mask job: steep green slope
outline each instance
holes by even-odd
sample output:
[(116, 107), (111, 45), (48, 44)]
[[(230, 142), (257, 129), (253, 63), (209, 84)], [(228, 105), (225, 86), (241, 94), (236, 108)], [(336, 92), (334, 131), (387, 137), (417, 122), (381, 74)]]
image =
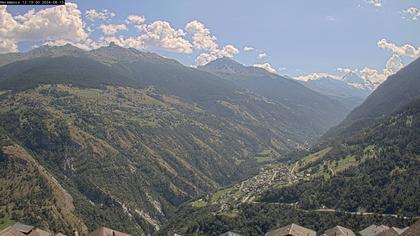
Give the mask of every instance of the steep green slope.
[[(155, 231), (172, 214), (174, 207), (201, 194), (208, 192), (243, 178), (251, 173), (258, 165), (255, 155), (265, 150), (271, 150), (275, 157), (297, 144), (287, 140), (281, 126), (268, 129), (263, 126), (269, 124), (269, 114), (264, 109), (273, 112), (277, 107), (256, 97), (248, 97), (252, 100), (238, 104), (233, 100), (227, 99), (220, 102), (221, 106), (240, 121), (235, 122), (222, 116), (217, 116), (196, 104), (189, 103), (177, 97), (160, 94), (157, 90), (151, 87), (143, 89), (110, 86), (98, 88), (83, 88), (67, 85), (45, 85), (18, 92), (5, 92), (0, 97), (0, 105), (1, 133), (30, 153), (34, 160), (52, 176), (57, 179), (59, 184), (74, 198), (75, 213), (90, 230), (102, 225), (135, 233)], [(20, 214), (13, 210), (7, 212), (16, 220), (28, 221), (45, 228), (56, 229), (45, 222), (50, 218), (43, 218), (42, 209), (35, 205), (32, 212), (42, 217)], [(68, 225), (67, 219), (63, 218), (56, 225)], [(25, 199), (38, 198), (30, 192), (25, 195)], [(17, 182), (20, 174), (6, 181)], [(1, 171), (8, 176), (11, 169), (6, 168)], [(55, 202), (49, 202), (46, 206), (53, 208)]]
[(65, 83), (77, 86), (98, 88), (102, 86), (109, 85), (138, 86), (138, 83), (124, 75), (113, 70), (107, 65), (99, 63), (91, 59), (83, 57), (59, 56), (61, 57), (43, 57), (20, 61), (11, 63), (4, 66), (0, 67), (0, 90), (23, 90), (36, 87), (43, 84), (56, 84)]
[(332, 144), (331, 150), (321, 158), (312, 162), (300, 170), (304, 173), (316, 176), (293, 186), (267, 192), (262, 198), (262, 201), (271, 202), (293, 203), (298, 202), (298, 206), (305, 209), (327, 208), (345, 211), (364, 212), (362, 211), (390, 214), (395, 214), (407, 216), (420, 216), (420, 205), (418, 201), (420, 197), (420, 157), (420, 100), (417, 100), (398, 112), (394, 113), (385, 120), (370, 128), (365, 129), (350, 137), (346, 138), (344, 142), (337, 144)]
[(173, 206), (204, 192), (209, 191), (242, 177), (246, 168), (240, 167), (240, 163), (248, 160), (252, 162), (252, 153), (257, 153), (264, 143), (257, 134), (238, 124), (233, 124), (226, 120), (221, 120), (198, 107), (184, 102), (175, 97), (157, 95), (152, 89), (140, 90), (136, 89), (109, 87), (105, 89), (82, 89), (74, 87), (48, 85), (23, 92), (2, 95), (0, 117), (2, 121), (2, 133), (32, 152), (35, 159), (51, 173), (72, 195), (76, 200), (76, 209), (90, 229), (103, 224), (122, 229), (127, 220), (123, 218), (132, 216), (131, 223), (152, 232), (171, 212)]

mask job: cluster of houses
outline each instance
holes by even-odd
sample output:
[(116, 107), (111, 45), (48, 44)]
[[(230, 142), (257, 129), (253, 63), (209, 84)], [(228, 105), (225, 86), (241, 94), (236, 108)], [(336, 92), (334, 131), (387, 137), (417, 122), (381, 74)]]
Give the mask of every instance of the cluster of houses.
[[(409, 227), (402, 229), (394, 227), (390, 227), (383, 225), (378, 226), (376, 225), (372, 225), (360, 231), (359, 231), (357, 235), (364, 236), (420, 236), (420, 220), (416, 222), (416, 223)], [(296, 224), (291, 224), (284, 227), (273, 230), (266, 233), (265, 236), (317, 236), (317, 232), (313, 230), (306, 228)], [(356, 236), (356, 234), (350, 229), (341, 226), (337, 226), (327, 230), (319, 236)], [(230, 231), (220, 235), (221, 236), (241, 236), (240, 234)]]
[[(409, 227), (402, 229), (394, 227), (390, 227), (383, 225), (378, 226), (376, 225), (372, 225), (358, 232), (358, 235), (363, 236), (420, 236), (420, 220)], [(65, 236), (64, 234), (60, 233), (54, 235), (48, 232), (32, 226), (17, 223), (12, 226), (10, 226), (0, 232), (0, 236)], [(264, 236), (317, 236), (317, 232), (313, 230), (301, 226), (296, 224), (292, 224), (267, 232)], [(356, 236), (356, 234), (350, 229), (341, 226), (337, 226), (325, 231), (321, 236)], [(93, 232), (88, 234), (88, 236), (129, 236), (131, 235), (114, 230), (105, 227), (101, 227)], [(240, 234), (229, 231), (218, 236), (241, 236)], [(73, 236), (80, 236), (75, 231)]]

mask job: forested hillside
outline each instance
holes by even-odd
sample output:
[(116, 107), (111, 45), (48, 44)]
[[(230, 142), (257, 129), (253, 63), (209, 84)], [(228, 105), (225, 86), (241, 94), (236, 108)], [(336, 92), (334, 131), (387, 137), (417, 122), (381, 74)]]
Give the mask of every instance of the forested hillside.
[[(160, 232), (163, 236), (167, 232), (191, 235), (197, 233), (204, 235), (215, 235), (226, 230), (235, 230), (245, 235), (262, 235), (270, 229), (292, 223), (297, 223), (321, 231), (336, 224), (358, 230), (370, 224), (410, 225), (420, 214), (420, 169), (420, 100), (414, 90), (419, 83), (418, 74), (406, 75), (420, 67), (414, 62), (395, 75), (390, 77), (391, 82), (386, 82), (371, 96), (380, 103), (381, 97), (391, 106), (376, 115), (374, 119), (363, 118), (358, 125), (346, 126), (346, 121), (337, 127), (345, 127), (339, 132), (329, 132), (329, 138), (323, 140), (308, 151), (296, 152), (288, 155), (288, 161), (277, 164), (286, 167), (278, 168), (273, 165), (252, 179), (243, 182), (235, 187), (223, 189), (209, 196), (204, 196), (198, 201), (181, 207), (177, 213), (179, 217), (166, 224)], [(404, 86), (411, 92), (406, 94), (397, 89), (391, 100), (384, 91), (389, 91), (387, 84), (394, 83)], [(249, 193), (245, 189), (249, 181), (253, 184)], [(356, 109), (365, 107), (369, 100)], [(282, 171), (282, 176), (277, 172)], [(396, 80), (398, 75), (400, 80)]]
[[(27, 53), (1, 55), (0, 80), (0, 117), (1, 121), (0, 132), (6, 142), (1, 145), (2, 155), (1, 162), (2, 182), (20, 182), (27, 178), (40, 180), (33, 183), (22, 182), (25, 188), (17, 199), (14, 192), (4, 188), (0, 189), (8, 204), (0, 209), (4, 217), (31, 223), (46, 229), (57, 230), (62, 226), (68, 233), (73, 227), (85, 232), (102, 225), (134, 234), (155, 232), (170, 217), (179, 204), (252, 175), (264, 162), (283, 158), (286, 152), (304, 148), (342, 117), (345, 112), (337, 102), (315, 93), (309, 98), (302, 98), (293, 105), (285, 95), (262, 94), (251, 92), (215, 75), (185, 66), (174, 60), (164, 58), (157, 55), (111, 45), (91, 51), (84, 51), (68, 45), (61, 47), (43, 46)], [(291, 106), (299, 107), (302, 100), (307, 105), (314, 102), (325, 103), (325, 110), (319, 109), (315, 113), (294, 111)], [(11, 172), (21, 169), (21, 155), (32, 161), (27, 173)], [(295, 90), (303, 94), (307, 89), (296, 83)], [(52, 189), (59, 189), (67, 198), (57, 197)], [(11, 148), (19, 150), (19, 156), (8, 152)], [(63, 206), (71, 203), (68, 211), (62, 212)], [(29, 208), (21, 202), (33, 202)], [(264, 161), (259, 157), (264, 152)]]

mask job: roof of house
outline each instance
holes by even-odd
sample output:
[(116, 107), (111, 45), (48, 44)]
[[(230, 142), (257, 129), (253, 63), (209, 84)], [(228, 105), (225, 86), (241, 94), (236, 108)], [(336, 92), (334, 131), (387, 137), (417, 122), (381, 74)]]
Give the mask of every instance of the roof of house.
[(285, 236), (289, 235), (296, 236), (316, 236), (316, 232), (314, 231), (298, 225), (296, 224), (291, 224), (284, 227), (277, 229), (271, 231), (265, 234), (265, 236)]
[(386, 230), (390, 228), (389, 227), (384, 225), (376, 226), (378, 225), (372, 225), (368, 227), (359, 232), (361, 236), (375, 236), (381, 232)]
[(231, 231), (227, 231), (229, 232), (226, 232), (222, 234), (218, 235), (221, 236), (242, 236), (239, 234)]
[(381, 232), (375, 236), (397, 236), (401, 235), (395, 230), (396, 229), (390, 228), (386, 230)]
[(105, 227), (101, 227), (99, 228), (93, 232), (88, 235), (90, 236), (129, 236), (131, 235), (127, 234), (111, 229)]
[(10, 226), (5, 229), (1, 231), (0, 230), (0, 235), (3, 236), (50, 236), (52, 235), (48, 232), (34, 227), (35, 226), (26, 225), (18, 222), (11, 226)]
[(25, 234), (24, 234), (19, 231), (15, 229), (11, 226), (10, 226), (6, 228), (1, 231), (0, 230), (0, 235), (3, 236), (25, 236)]
[(401, 234), (409, 228), (410, 227), (406, 227), (402, 229), (401, 228), (393, 227), (392, 227), (397, 233)]
[(416, 236), (420, 235), (420, 220), (419, 220), (412, 225), (406, 230), (400, 235), (402, 236)]
[(338, 226), (334, 227), (325, 231), (326, 232), (322, 235), (329, 236), (356, 236), (356, 234), (351, 230), (342, 226)]

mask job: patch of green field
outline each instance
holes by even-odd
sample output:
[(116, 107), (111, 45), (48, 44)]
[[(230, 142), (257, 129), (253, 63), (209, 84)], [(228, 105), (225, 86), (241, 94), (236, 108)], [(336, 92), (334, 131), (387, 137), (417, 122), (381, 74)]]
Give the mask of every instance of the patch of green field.
[(335, 172), (339, 172), (344, 170), (348, 168), (354, 166), (356, 166), (360, 163), (356, 160), (355, 156), (351, 155), (353, 156), (348, 156), (345, 158), (338, 161), (336, 166), (331, 166), (331, 167)]
[(271, 149), (264, 149), (264, 150), (257, 154), (255, 158), (255, 160), (258, 162), (256, 163), (261, 163), (270, 161), (274, 159), (272, 155), (271, 154)]
[(320, 151), (309, 155), (300, 160), (297, 165), (295, 169), (295, 172), (299, 172), (311, 163), (312, 163), (322, 158), (329, 152), (332, 150), (332, 147), (328, 147)]
[(9, 226), (14, 224), (16, 222), (12, 220), (7, 217), (0, 219), (0, 230), (2, 230)]
[(195, 201), (190, 204), (194, 207), (198, 207), (198, 208), (207, 206), (208, 204), (207, 202), (202, 200), (197, 200), (199, 201)]
[(223, 199), (226, 195), (234, 190), (233, 188), (225, 188), (227, 189), (223, 189), (216, 192), (212, 195), (210, 203), (211, 201), (211, 203), (215, 203), (219, 202), (219, 200)]
[(101, 96), (102, 92), (102, 90), (96, 89), (75, 89), (71, 91), (81, 97), (90, 98), (97, 98)]

